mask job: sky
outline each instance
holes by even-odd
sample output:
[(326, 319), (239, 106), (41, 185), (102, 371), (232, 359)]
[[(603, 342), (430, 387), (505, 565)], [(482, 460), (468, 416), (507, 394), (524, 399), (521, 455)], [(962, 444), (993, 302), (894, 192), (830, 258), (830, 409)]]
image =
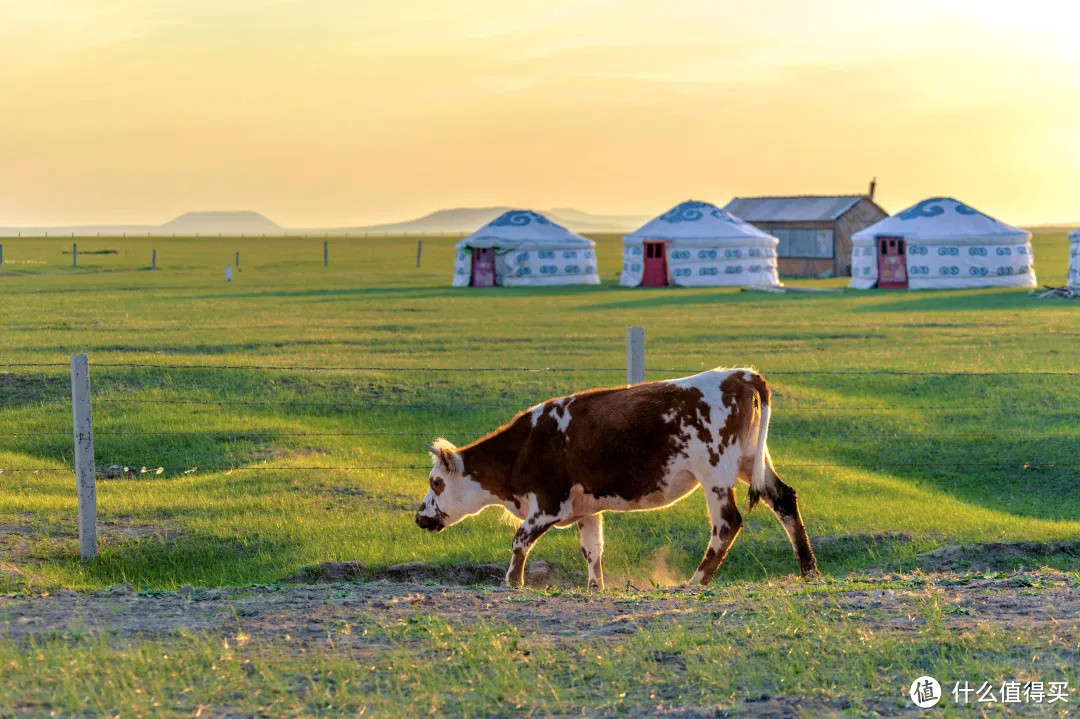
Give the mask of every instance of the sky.
[(861, 193), (876, 175), (879, 203), (892, 213), (929, 196), (949, 195), (1016, 225), (1080, 219), (1080, 3), (1042, 0), (905, 0), (901, 2), (842, 0), (571, 0), (566, 2), (454, 0), (0, 0), (0, 225), (52, 225), (103, 222), (160, 223), (188, 210), (256, 210), (289, 227), (358, 225), (406, 219), (444, 207), (508, 205), (531, 208), (572, 207), (590, 212), (652, 215), (688, 198), (723, 203), (735, 195)]

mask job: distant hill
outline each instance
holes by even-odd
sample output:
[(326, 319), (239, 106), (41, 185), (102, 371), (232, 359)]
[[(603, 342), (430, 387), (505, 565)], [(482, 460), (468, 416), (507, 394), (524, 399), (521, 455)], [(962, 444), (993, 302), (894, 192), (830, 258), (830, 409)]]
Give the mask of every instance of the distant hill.
[(185, 213), (161, 225), (93, 225), (38, 227), (16, 227), (0, 228), (0, 236), (41, 236), (47, 234), (51, 236), (122, 236), (147, 236), (213, 234), (231, 235), (250, 234), (284, 234), (286, 230), (260, 213), (251, 211), (198, 211)]
[(219, 232), (227, 234), (246, 233), (274, 233), (284, 231), (281, 226), (258, 212), (250, 211), (200, 211), (185, 213), (157, 228), (161, 231), (180, 233), (208, 232)]
[[(127, 236), (216, 235), (299, 235), (426, 234), (448, 233), (453, 234), (470, 233), (512, 208), (501, 206), (442, 209), (414, 219), (393, 223), (351, 227), (285, 228), (262, 214), (252, 211), (205, 211), (187, 212), (161, 225), (93, 225), (38, 227), (0, 227), (0, 236), (70, 236)], [(624, 233), (635, 229), (651, 219), (645, 215), (613, 215), (593, 214), (571, 208), (556, 208), (540, 212), (554, 221), (578, 232), (607, 233)]]
[(489, 222), (510, 208), (504, 207), (488, 207), (484, 208), (456, 208), (439, 210), (415, 219), (393, 223), (332, 229), (331, 232), (360, 233), (384, 233), (388, 234), (403, 233), (438, 232), (469, 232)]
[[(330, 232), (361, 233), (470, 233), (512, 208), (499, 206), (478, 208), (456, 208), (439, 210), (412, 220), (386, 224), (335, 229)], [(557, 208), (540, 212), (549, 218), (578, 232), (626, 232), (637, 228), (651, 218), (643, 215), (595, 215), (571, 208)]]
[(1041, 231), (1046, 232), (1059, 231), (1070, 232), (1080, 227), (1080, 220), (1073, 222), (1059, 222), (1035, 225), (1027, 226), (1023, 228), (1032, 231)]
[(555, 208), (544, 213), (556, 221), (580, 232), (592, 231), (599, 232), (628, 232), (634, 230), (653, 218), (647, 215), (595, 215), (570, 208)]

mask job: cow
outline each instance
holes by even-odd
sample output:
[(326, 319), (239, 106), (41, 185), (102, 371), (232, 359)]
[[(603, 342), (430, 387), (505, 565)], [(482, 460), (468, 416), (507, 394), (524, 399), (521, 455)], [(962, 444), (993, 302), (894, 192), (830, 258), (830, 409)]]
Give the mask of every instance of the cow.
[(736, 506), (735, 487), (738, 478), (748, 484), (749, 511), (761, 500), (774, 512), (789, 537), (802, 576), (817, 575), (816, 562), (800, 514), (795, 491), (776, 475), (767, 447), (771, 394), (766, 378), (752, 369), (716, 369), (684, 378), (587, 391), (551, 399), (524, 411), (491, 433), (461, 448), (440, 437), (427, 447), (433, 459), (428, 490), (414, 518), (419, 527), (436, 533), (491, 505), (502, 506), (522, 522), (513, 537), (512, 558), (505, 580), (509, 586), (523, 586), (525, 562), (532, 547), (549, 528), (577, 525), (590, 588), (602, 589), (603, 511), (645, 511), (670, 506), (701, 486), (704, 490), (712, 526), (707, 550), (690, 582), (708, 585), (742, 527), (742, 518)]

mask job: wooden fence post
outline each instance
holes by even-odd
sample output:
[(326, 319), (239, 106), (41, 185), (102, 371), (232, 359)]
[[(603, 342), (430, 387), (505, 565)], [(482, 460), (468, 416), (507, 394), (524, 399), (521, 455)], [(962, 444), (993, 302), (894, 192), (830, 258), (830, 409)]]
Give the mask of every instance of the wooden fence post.
[(235, 266), (238, 271), (240, 268), (240, 253), (237, 251), (235, 254)]
[(417, 248), (416, 267), (419, 268), (421, 267), (422, 241), (422, 240), (418, 240)]
[(324, 239), (323, 248), (323, 255), (324, 267), (328, 267), (328, 242)]
[(95, 464), (92, 427), (88, 359), (86, 354), (77, 354), (70, 357), (75, 468), (77, 484), (78, 516), (78, 534), (81, 559), (86, 560), (94, 558), (97, 553)]
[(3, 246), (4, 245), (0, 244), (0, 266), (2, 266), (3, 262)]
[(77, 268), (77, 243), (73, 243), (72, 256), (73, 254), (73, 268)]
[(156, 249), (152, 249), (152, 259), (151, 270), (156, 270)]
[(627, 385), (645, 382), (645, 344), (644, 329), (638, 326), (628, 327), (626, 335)]

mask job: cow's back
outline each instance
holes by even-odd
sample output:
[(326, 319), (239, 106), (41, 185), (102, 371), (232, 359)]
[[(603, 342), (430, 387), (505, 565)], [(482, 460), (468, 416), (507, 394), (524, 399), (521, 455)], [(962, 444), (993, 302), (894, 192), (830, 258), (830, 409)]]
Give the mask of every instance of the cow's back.
[(740, 370), (712, 370), (688, 378), (638, 384), (630, 387), (595, 390), (550, 400), (517, 417), (514, 423), (523, 435), (521, 422), (530, 424), (512, 471), (511, 485), (519, 496), (534, 494), (546, 513), (554, 514), (578, 484), (585, 494), (600, 500), (613, 497), (629, 502), (663, 491), (679, 468), (694, 459), (695, 451), (705, 455), (699, 459), (717, 464), (725, 448), (718, 445), (719, 436), (739, 411)]

